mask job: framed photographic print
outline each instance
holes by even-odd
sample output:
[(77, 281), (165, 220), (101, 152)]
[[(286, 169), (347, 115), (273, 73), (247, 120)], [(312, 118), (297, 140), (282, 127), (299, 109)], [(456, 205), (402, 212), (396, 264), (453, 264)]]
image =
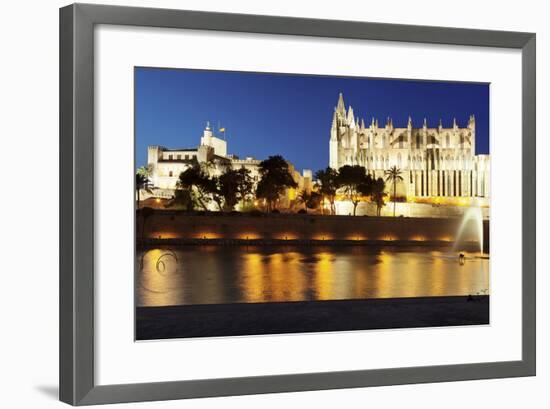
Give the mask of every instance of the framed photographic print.
[(78, 405), (535, 375), (535, 34), (76, 4), (60, 9), (60, 240), (60, 399)]

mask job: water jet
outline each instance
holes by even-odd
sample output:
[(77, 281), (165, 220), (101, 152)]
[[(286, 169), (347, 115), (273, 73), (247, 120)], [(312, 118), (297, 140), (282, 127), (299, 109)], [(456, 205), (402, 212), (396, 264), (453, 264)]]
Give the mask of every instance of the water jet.
[(464, 233), (469, 222), (472, 221), (475, 223), (475, 226), (477, 237), (476, 237), (479, 244), (480, 253), (483, 253), (483, 224), (482, 209), (478, 206), (474, 206), (469, 208), (465, 211), (460, 225), (458, 231), (453, 248), (455, 251)]

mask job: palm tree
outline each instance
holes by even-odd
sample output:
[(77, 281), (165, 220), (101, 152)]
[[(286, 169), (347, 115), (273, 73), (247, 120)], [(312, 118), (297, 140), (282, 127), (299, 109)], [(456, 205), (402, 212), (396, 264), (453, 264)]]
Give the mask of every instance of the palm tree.
[(136, 173), (136, 184), (135, 186), (137, 194), (137, 207), (139, 210), (140, 202), (140, 191), (142, 190), (146, 190), (147, 192), (151, 192), (150, 185), (150, 180), (145, 176), (141, 173), (137, 172), (139, 173)]
[(152, 175), (153, 171), (153, 165), (151, 164), (146, 165), (148, 166), (142, 166), (137, 169), (137, 173), (140, 174), (145, 177), (148, 178)]
[(386, 181), (391, 181), (393, 184), (393, 200), (394, 204), (393, 215), (395, 218), (396, 206), (396, 186), (398, 181), (403, 181), (403, 177), (401, 175), (402, 171), (394, 165), (393, 167), (386, 171), (385, 172), (386, 177)]
[(300, 191), (297, 197), (297, 202), (303, 204), (305, 210), (307, 211), (307, 204), (310, 199), (311, 199), (311, 194), (306, 190), (304, 189)]

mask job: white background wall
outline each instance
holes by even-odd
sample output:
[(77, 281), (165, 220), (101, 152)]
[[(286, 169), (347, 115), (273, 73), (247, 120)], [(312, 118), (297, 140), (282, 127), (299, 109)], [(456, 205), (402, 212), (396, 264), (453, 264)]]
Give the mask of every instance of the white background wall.
[[(2, 261), (0, 295), (0, 406), (8, 408), (38, 408), (61, 407), (57, 400), (57, 344), (58, 196), (58, 8), (67, 3), (55, 0), (26, 0), (1, 2), (0, 49), (0, 136), (2, 144), (2, 187), (0, 195), (0, 252)], [(550, 169), (542, 159), (550, 146), (543, 136), (549, 131), (542, 115), (550, 94), (550, 87), (542, 74), (550, 55), (550, 34), (544, 2), (529, 0), (518, 2), (487, 2), (464, 0), (458, 2), (390, 0), (369, 4), (364, 1), (349, 0), (345, 2), (324, 1), (313, 2), (286, 0), (260, 2), (251, 0), (135, 1), (105, 1), (101, 3), (320, 18), (512, 30), (537, 32), (538, 109), (538, 254), (542, 255), (547, 246), (542, 234), (550, 227), (541, 210), (550, 198), (548, 184), (542, 178)], [(211, 399), (182, 402), (140, 403), (134, 407), (173, 408), (185, 406), (189, 408), (324, 407), (376, 407), (447, 408), (484, 407), (513, 408), (525, 406), (542, 409), (550, 404), (550, 363), (548, 345), (550, 304), (546, 296), (549, 281), (542, 273), (550, 267), (547, 260), (538, 259), (538, 377), (529, 378), (433, 384)], [(28, 184), (28, 196), (22, 200), (12, 179)]]

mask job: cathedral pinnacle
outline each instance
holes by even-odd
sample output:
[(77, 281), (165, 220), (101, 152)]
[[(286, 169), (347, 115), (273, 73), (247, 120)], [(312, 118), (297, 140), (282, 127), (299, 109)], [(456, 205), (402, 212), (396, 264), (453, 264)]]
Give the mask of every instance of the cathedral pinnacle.
[(338, 113), (345, 116), (345, 105), (343, 97), (343, 95), (340, 91), (336, 110), (337, 108)]
[(354, 125), (355, 121), (354, 112), (352, 107), (350, 106), (349, 105), (347, 121), (349, 125)]

